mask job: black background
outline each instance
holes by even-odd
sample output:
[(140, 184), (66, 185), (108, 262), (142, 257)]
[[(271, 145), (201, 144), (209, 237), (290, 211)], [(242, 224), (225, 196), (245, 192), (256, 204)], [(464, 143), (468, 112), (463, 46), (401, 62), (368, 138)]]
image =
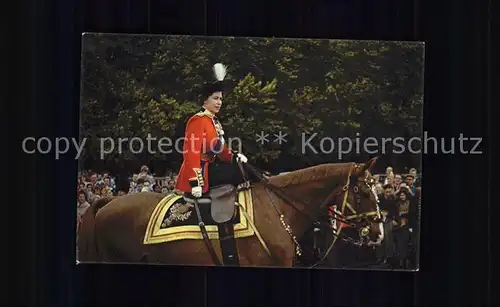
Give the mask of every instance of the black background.
[[(487, 70), (490, 66), (488, 48), (489, 7), (487, 1), (375, 0), (314, 0), (296, 2), (279, 0), (217, 0), (213, 1), (107, 0), (42, 0), (21, 4), (22, 18), (12, 20), (12, 27), (20, 26), (21, 33), (12, 35), (15, 56), (6, 61), (13, 68), (9, 78), (7, 93), (13, 95), (3, 113), (8, 115), (5, 130), (14, 141), (6, 172), (17, 180), (9, 185), (9, 202), (4, 199), (3, 207), (8, 210), (1, 227), (8, 227), (8, 261), (3, 262), (8, 294), (1, 297), (22, 306), (330, 306), (486, 305), (490, 302), (488, 233), (489, 185), (488, 121), (491, 89)], [(434, 137), (483, 136), (482, 155), (424, 155), (423, 173), (425, 177), (422, 218), (421, 271), (417, 273), (389, 272), (256, 269), (217, 269), (113, 265), (75, 266), (74, 243), (74, 210), (77, 163), (69, 153), (58, 161), (52, 156), (28, 156), (22, 153), (20, 142), (25, 136), (77, 136), (78, 127), (80, 39), (83, 31), (94, 32), (296, 37), (392, 40), (417, 40), (426, 42), (424, 129)], [(16, 108), (19, 112), (18, 119), (10, 115)], [(9, 85), (13, 80), (19, 81), (19, 88)], [(18, 219), (11, 214), (18, 210)]]

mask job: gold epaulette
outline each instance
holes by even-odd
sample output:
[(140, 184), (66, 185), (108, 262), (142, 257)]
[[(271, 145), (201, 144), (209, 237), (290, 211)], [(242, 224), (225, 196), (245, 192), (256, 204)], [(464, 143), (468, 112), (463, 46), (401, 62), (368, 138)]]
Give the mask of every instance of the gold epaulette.
[(195, 114), (194, 116), (203, 117), (201, 116), (206, 116), (211, 118), (214, 117), (214, 113), (213, 115), (210, 111), (206, 110), (205, 111), (201, 111)]

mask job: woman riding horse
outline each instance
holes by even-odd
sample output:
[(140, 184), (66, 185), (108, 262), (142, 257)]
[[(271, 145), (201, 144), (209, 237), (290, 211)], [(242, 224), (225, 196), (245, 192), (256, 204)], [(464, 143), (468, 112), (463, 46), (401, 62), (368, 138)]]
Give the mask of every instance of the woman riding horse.
[[(291, 267), (301, 252), (300, 240), (315, 220), (332, 204), (338, 205), (341, 213), (339, 220), (347, 221), (359, 235), (359, 239), (339, 234), (344, 239), (352, 242), (357, 241), (364, 245), (379, 244), (383, 238), (383, 229), (379, 219), (380, 214), (369, 171), (374, 166), (376, 158), (364, 164), (352, 163), (324, 164), (311, 167), (268, 178), (252, 184), (250, 197), (253, 209), (252, 223), (260, 234), (236, 239), (239, 262), (241, 266)], [(199, 239), (180, 239), (162, 243), (144, 244), (145, 233), (157, 205), (165, 196), (159, 193), (143, 192), (112, 198), (103, 198), (94, 203), (84, 216), (79, 232), (78, 251), (78, 260), (82, 262), (110, 262), (145, 263), (216, 266), (204, 241)], [(222, 257), (219, 238), (211, 239), (218, 258)]]
[[(234, 184), (235, 170), (234, 163), (247, 163), (247, 158), (242, 154), (236, 152), (229, 148), (224, 139), (224, 131), (220, 122), (216, 116), (221, 109), (224, 89), (222, 83), (226, 74), (226, 68), (221, 62), (212, 66), (216, 81), (205, 85), (203, 91), (203, 110), (197, 113), (189, 119), (186, 126), (183, 150), (183, 160), (176, 183), (176, 189), (184, 193), (184, 199), (191, 202), (201, 197), (210, 198), (208, 193), (212, 185), (209, 181), (209, 166), (215, 161), (216, 157), (225, 162), (232, 162), (233, 166), (226, 167), (215, 176), (217, 184)], [(229, 254), (224, 256), (226, 264), (238, 265), (238, 260), (234, 235), (234, 227), (231, 220), (218, 225), (222, 235), (228, 239), (222, 243), (228, 246), (224, 249)]]
[[(251, 266), (292, 266), (295, 258), (301, 254), (301, 248), (298, 242), (307, 229), (330, 204), (336, 204), (342, 208), (342, 217), (354, 225), (365, 243), (381, 241), (382, 229), (376, 218), (379, 214), (376, 196), (372, 192), (371, 182), (367, 179), (376, 159), (372, 159), (365, 164), (349, 163), (320, 165), (271, 177), (262, 176), (251, 164), (247, 166), (260, 181), (252, 184), (249, 197), (253, 212), (247, 212), (240, 206), (238, 211), (244, 215), (251, 213), (252, 218), (245, 218), (254, 230), (254, 235), (236, 238), (229, 233), (210, 240), (204, 235), (205, 240), (180, 239), (171, 241), (151, 244), (144, 244), (146, 231), (158, 205), (164, 198), (163, 194), (148, 192), (137, 193), (114, 198), (104, 198), (93, 204), (92, 210), (87, 211), (79, 232), (79, 261), (93, 261), (138, 262), (193, 265), (217, 265), (217, 259), (225, 257), (223, 244), (234, 245), (228, 249), (236, 252), (224, 258), (224, 264)], [(194, 203), (197, 210), (204, 205), (201, 201), (210, 196), (210, 188), (223, 183), (235, 183), (220, 179), (215, 185), (208, 171), (217, 156), (238, 171), (234, 162), (247, 163), (247, 158), (242, 154), (231, 150), (225, 142), (223, 129), (216, 115), (221, 109), (223, 89), (222, 85), (226, 72), (226, 67), (219, 63), (213, 67), (217, 81), (204, 87), (203, 110), (189, 119), (185, 130), (184, 158), (176, 183), (176, 189), (182, 193), (185, 201)], [(232, 222), (216, 225), (220, 229), (234, 230)], [(203, 235), (204, 224), (200, 221), (199, 230)]]

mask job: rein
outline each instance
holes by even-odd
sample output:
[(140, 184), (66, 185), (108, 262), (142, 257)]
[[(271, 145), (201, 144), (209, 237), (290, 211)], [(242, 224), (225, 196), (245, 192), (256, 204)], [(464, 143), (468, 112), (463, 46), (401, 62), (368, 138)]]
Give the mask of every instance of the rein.
[[(258, 178), (263, 185), (283, 227), (289, 235), (294, 243), (295, 247), (295, 255), (301, 256), (303, 251), (289, 224), (285, 220), (285, 216), (274, 202), (270, 190), (283, 200), (287, 204), (296, 210), (300, 214), (314, 223), (316, 221), (296, 207), (296, 202), (306, 206), (308, 205), (305, 201), (290, 198), (284, 190), (269, 183), (269, 179), (260, 171), (255, 167), (247, 163), (246, 165), (251, 172)], [(334, 215), (333, 219), (339, 222), (347, 225), (353, 227), (359, 226), (358, 223), (351, 222), (351, 220), (362, 219), (375, 215), (380, 219), (380, 211), (378, 207), (378, 199), (376, 198), (378, 208), (374, 211), (358, 214), (354, 208), (348, 202), (349, 187), (351, 186), (351, 178), (353, 170), (359, 167), (355, 162), (349, 171), (346, 183), (343, 187), (341, 193), (336, 192), (337, 188), (332, 191), (321, 205), (326, 205), (335, 197), (343, 194), (343, 198), (341, 206), (341, 212)], [(311, 267), (313, 267), (326, 258), (332, 249), (337, 239), (359, 246), (363, 245), (362, 240), (357, 241), (341, 232), (342, 227), (338, 227), (337, 232), (333, 231), (334, 237), (332, 243), (323, 257)], [(361, 225), (359, 232), (361, 238), (366, 237), (369, 233), (369, 226)], [(353, 187), (353, 191), (357, 198), (358, 206), (361, 202), (359, 192), (359, 188), (356, 183)], [(238, 162), (238, 166), (245, 181), (248, 180), (242, 165)], [(351, 211), (352, 215), (345, 215), (346, 206)], [(365, 178), (363, 182), (372, 190)], [(261, 238), (259, 239), (267, 250), (265, 244)]]

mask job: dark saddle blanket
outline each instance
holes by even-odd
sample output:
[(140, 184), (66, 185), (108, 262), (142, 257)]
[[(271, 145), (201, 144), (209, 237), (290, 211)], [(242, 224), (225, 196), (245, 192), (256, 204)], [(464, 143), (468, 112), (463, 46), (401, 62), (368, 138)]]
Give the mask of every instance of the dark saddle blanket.
[[(198, 204), (203, 222), (207, 225), (217, 225), (226, 222), (231, 221), (233, 225), (240, 223), (240, 217), (238, 208), (236, 205), (238, 192), (236, 186), (230, 185), (221, 185), (210, 190), (207, 196), (204, 196), (198, 199)], [(161, 228), (165, 228), (190, 225), (198, 225), (198, 220), (195, 208), (192, 199), (188, 198), (179, 198), (168, 210), (161, 224)]]

